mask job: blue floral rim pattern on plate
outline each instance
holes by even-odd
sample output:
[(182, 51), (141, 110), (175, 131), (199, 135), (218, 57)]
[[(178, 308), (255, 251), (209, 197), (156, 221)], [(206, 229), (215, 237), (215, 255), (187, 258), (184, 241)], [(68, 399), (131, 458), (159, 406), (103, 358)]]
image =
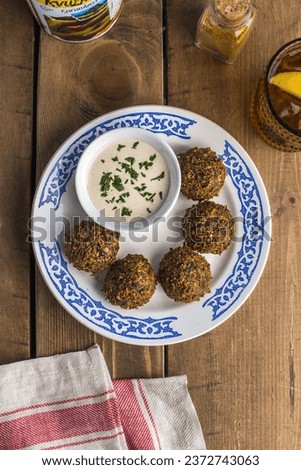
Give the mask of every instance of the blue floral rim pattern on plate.
[(181, 335), (173, 330), (170, 325), (172, 321), (176, 320), (176, 317), (167, 317), (160, 319), (155, 319), (151, 318), (143, 319), (130, 316), (125, 316), (104, 307), (102, 303), (91, 298), (78, 284), (74, 278), (69, 272), (66, 261), (63, 259), (59, 244), (55, 242), (52, 248), (47, 247), (40, 243), (40, 249), (45, 267), (51, 275), (50, 278), (55, 288), (62, 297), (77, 313), (96, 326), (100, 328), (115, 334), (132, 338), (142, 338), (155, 339), (158, 337), (167, 339)]
[[(251, 281), (261, 255), (264, 236), (264, 216), (260, 194), (255, 180), (247, 164), (239, 152), (225, 139), (223, 154), (219, 155), (223, 160), (232, 183), (236, 190), (241, 206), (243, 234), (240, 250), (237, 254), (237, 260), (230, 275), (215, 291), (200, 307), (210, 307), (212, 311), (212, 323), (224, 315), (236, 302)], [(68, 305), (72, 310), (97, 327), (100, 331), (104, 330), (123, 338), (133, 338), (141, 340), (163, 340), (180, 337), (182, 333), (172, 324), (179, 318), (175, 315), (158, 318), (149, 317), (144, 319), (131, 315), (125, 315), (105, 307), (100, 301), (96, 301), (81, 288), (70, 272), (62, 254), (57, 240), (51, 248), (39, 242), (39, 251), (48, 277), (57, 293)], [(105, 121), (88, 130), (72, 143), (53, 166), (41, 191), (37, 206), (50, 205), (56, 210), (67, 185), (75, 170), (80, 156), (88, 144), (102, 133), (116, 128), (129, 126), (146, 128), (151, 131), (182, 139), (189, 140), (188, 129), (197, 123), (193, 120), (179, 115), (157, 112), (141, 112), (125, 114)]]
[(238, 253), (238, 259), (234, 266), (231, 274), (220, 288), (216, 290), (215, 294), (206, 301), (203, 306), (211, 306), (213, 311), (213, 321), (221, 316), (240, 296), (249, 283), (260, 258), (262, 248), (264, 233), (264, 221), (262, 205), (258, 188), (247, 165), (235, 149), (226, 141), (224, 154), (219, 156), (223, 159), (227, 171), (236, 189), (241, 205), (241, 212), (243, 219), (243, 237), (241, 249)]

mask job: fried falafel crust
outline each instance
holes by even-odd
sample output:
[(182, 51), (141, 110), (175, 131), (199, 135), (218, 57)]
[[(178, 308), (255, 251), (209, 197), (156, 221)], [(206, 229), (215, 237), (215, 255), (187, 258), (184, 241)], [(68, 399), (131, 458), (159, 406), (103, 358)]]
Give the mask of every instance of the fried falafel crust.
[(200, 300), (205, 294), (210, 292), (210, 286), (212, 279), (210, 265), (204, 257), (187, 246), (181, 246), (171, 250), (162, 257), (159, 267), (158, 276), (158, 280), (167, 296), (178, 302), (187, 303)]
[(229, 247), (235, 232), (235, 223), (232, 215), (230, 211), (226, 206), (218, 204), (212, 201), (202, 201), (197, 204), (187, 209), (184, 216), (183, 223), (184, 244), (196, 251), (200, 253), (205, 253), (220, 254)]
[(106, 297), (113, 305), (117, 305), (126, 309), (132, 309), (141, 307), (149, 301), (155, 292), (157, 282), (156, 275), (149, 261), (142, 254), (128, 254), (125, 258), (115, 261), (109, 269), (104, 282), (103, 291)]
[(194, 147), (179, 155), (179, 161), (182, 179), (181, 188), (183, 195), (192, 200), (206, 200), (219, 195), (226, 178), (226, 170), (223, 161), (209, 148), (202, 148)]
[(91, 274), (95, 274), (108, 268), (116, 258), (119, 248), (119, 233), (109, 230), (90, 220), (86, 220), (75, 226), (70, 232), (66, 234), (64, 246), (66, 255), (70, 263), (74, 265), (77, 269), (85, 271)]

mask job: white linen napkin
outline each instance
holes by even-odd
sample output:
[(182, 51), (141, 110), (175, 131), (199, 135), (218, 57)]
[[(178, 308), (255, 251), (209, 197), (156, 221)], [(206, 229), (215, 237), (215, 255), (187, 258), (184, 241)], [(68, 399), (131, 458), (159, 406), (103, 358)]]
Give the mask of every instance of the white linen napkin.
[(200, 424), (188, 391), (186, 376), (153, 379), (111, 380), (105, 361), (99, 347), (96, 345), (84, 351), (36, 359), (0, 366), (0, 449), (123, 449), (186, 449), (206, 449)]

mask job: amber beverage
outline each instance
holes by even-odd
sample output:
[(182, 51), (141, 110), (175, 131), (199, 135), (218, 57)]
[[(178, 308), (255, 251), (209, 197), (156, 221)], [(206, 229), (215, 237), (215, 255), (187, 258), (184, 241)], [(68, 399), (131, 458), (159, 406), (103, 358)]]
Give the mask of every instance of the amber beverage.
[(268, 65), (264, 75), (260, 81), (254, 94), (251, 101), (251, 120), (255, 128), (262, 138), (270, 145), (280, 150), (291, 152), (301, 152), (301, 37), (283, 46), (272, 58)]

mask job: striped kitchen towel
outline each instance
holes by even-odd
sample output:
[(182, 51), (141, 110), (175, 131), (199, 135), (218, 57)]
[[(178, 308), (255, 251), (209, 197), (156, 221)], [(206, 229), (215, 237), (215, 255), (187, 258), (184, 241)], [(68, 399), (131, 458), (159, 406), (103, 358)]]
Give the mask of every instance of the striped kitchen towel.
[(0, 367), (0, 449), (120, 449), (135, 449), (139, 450), (154, 449), (204, 449), (205, 445), (200, 425), (187, 388), (186, 376), (152, 379), (116, 380), (112, 382), (100, 349), (96, 345), (84, 351), (24, 361)]

